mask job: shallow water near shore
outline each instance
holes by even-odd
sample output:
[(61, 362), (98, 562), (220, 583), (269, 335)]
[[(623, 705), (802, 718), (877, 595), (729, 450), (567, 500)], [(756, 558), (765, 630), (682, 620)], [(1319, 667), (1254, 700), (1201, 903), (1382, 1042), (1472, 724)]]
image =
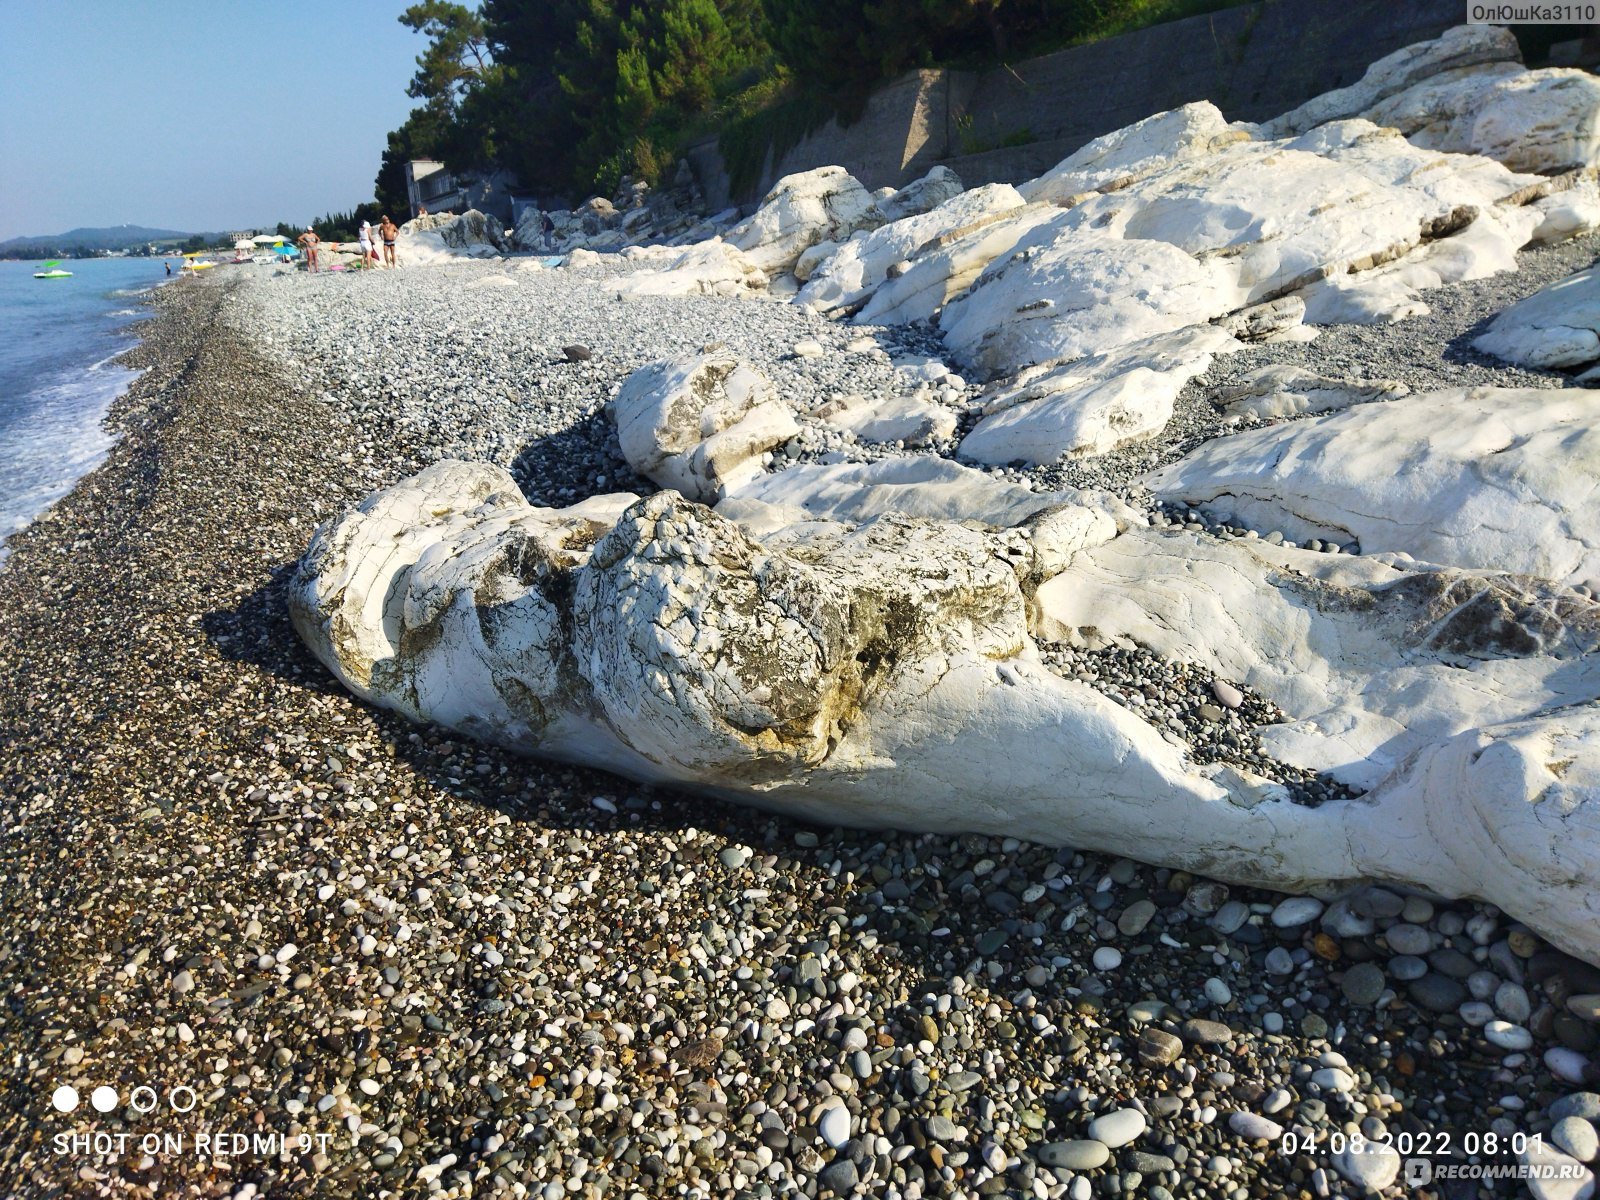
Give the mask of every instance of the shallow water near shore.
[(101, 424), (110, 405), (138, 374), (112, 361), (136, 344), (135, 330), (144, 313), (139, 306), (142, 293), (165, 280), (160, 258), (79, 260), (65, 264), (74, 277), (60, 280), (34, 280), (35, 262), (0, 262), (0, 473), (0, 562), (7, 556), (3, 540), (35, 519), (103, 459), (113, 440)]

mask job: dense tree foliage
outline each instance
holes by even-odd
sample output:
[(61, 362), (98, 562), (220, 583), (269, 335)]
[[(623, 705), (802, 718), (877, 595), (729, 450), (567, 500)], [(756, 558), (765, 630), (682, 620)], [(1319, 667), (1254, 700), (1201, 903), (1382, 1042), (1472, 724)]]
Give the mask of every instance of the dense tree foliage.
[(878, 82), (909, 68), (936, 63), (982, 63), (1220, 4), (1225, 0), (483, 0), (477, 10), (443, 0), (425, 0), (406, 9), (399, 20), (430, 38), (408, 92), (421, 104), (389, 139), (376, 187), (381, 206), (405, 209), (403, 163), (413, 157), (439, 158), (458, 171), (492, 164), (507, 167), (531, 190), (570, 196), (610, 191), (624, 173), (656, 180), (669, 169), (687, 136), (769, 104), (785, 93), (809, 114), (823, 105), (846, 116)]

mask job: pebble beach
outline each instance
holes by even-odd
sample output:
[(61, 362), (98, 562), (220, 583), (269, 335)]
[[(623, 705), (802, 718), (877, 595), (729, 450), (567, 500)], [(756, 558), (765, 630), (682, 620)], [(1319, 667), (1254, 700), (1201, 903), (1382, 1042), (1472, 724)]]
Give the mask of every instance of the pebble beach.
[[(1245, 889), (1121, 859), (1000, 839), (830, 829), (517, 756), (375, 710), (345, 693), (295, 637), (284, 606), (285, 579), (318, 524), (441, 457), (506, 465), (534, 504), (565, 505), (602, 492), (654, 490), (627, 468), (603, 405), (641, 364), (720, 342), (761, 369), (797, 409), (898, 387), (894, 363), (937, 348), (925, 329), (847, 327), (785, 303), (703, 297), (616, 299), (606, 286), (622, 262), (539, 271), (516, 259), (347, 276), (218, 273), (160, 290), (132, 364), (144, 373), (112, 410), (110, 458), (36, 524), (10, 540), (0, 590), (0, 891), (5, 1099), (0, 1104), (0, 1195), (723, 1197), (1268, 1197), (1398, 1195), (1401, 1158), (1423, 1144), (1498, 1162), (1535, 1143), (1588, 1162), (1600, 1114), (1600, 970), (1560, 953), (1491, 908), (1366, 889), (1332, 902)], [(1201, 525), (1199, 514), (1155, 511), (1131, 480), (1223, 429), (1215, 397), (1249, 370), (1275, 361), (1428, 385), (1567, 386), (1564, 374), (1505, 367), (1466, 348), (1490, 315), (1600, 256), (1595, 234), (1522, 255), (1522, 269), (1425, 296), (1434, 313), (1395, 325), (1332, 329), (1308, 345), (1249, 347), (1190, 382), (1159, 441), (1070, 465), (991, 472), (1026, 487), (1102, 487), (1168, 521)], [(1151, 655), (1117, 647), (1044, 648), (1048, 664), (1160, 719), (1211, 757), (1255, 764), (1253, 730), (1276, 717), (1266, 702)], [(798, 463), (953, 450), (863, 444), (810, 419), (781, 458)], [(282, 1136), (276, 1153), (196, 1153), (197, 1132)], [(115, 1088), (111, 1112), (58, 1112), (51, 1095)], [(960, 379), (931, 393), (969, 428), (978, 388)], [(58, 1134), (128, 1134), (111, 1150), (61, 1151)], [(1309, 775), (1287, 781), (1314, 805), (1334, 786)], [(144, 1151), (149, 1133), (189, 1137), (182, 1153)], [(141, 1086), (160, 1100), (148, 1114), (130, 1101)], [(192, 1089), (193, 1111), (171, 1111), (178, 1089)]]

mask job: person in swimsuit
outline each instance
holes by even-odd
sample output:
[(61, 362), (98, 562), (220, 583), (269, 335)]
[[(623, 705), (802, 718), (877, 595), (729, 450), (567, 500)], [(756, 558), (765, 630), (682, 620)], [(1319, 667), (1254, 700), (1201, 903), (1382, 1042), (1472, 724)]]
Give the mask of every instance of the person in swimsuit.
[(386, 213), (382, 218), (379, 229), (383, 242), (384, 261), (387, 266), (397, 266), (396, 251), (396, 241), (399, 229)]
[(359, 228), (358, 239), (362, 260), (363, 267), (376, 267), (380, 266), (373, 228), (369, 222), (364, 220)]
[(312, 227), (307, 227), (306, 231), (297, 239), (298, 243), (304, 247), (306, 252), (309, 272), (314, 273), (318, 272), (318, 247), (320, 240), (314, 231)]

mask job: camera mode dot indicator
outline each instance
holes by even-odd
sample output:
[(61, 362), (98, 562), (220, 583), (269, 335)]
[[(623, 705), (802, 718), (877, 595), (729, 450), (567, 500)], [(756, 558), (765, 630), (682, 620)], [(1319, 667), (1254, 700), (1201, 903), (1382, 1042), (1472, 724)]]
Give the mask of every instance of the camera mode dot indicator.
[(61, 1085), (52, 1093), (51, 1102), (56, 1111), (63, 1113), (70, 1113), (78, 1107), (80, 1101), (77, 1091), (69, 1085)]
[(119, 1097), (116, 1089), (102, 1084), (91, 1093), (90, 1101), (93, 1108), (100, 1113), (107, 1113), (116, 1108), (119, 1102)]

